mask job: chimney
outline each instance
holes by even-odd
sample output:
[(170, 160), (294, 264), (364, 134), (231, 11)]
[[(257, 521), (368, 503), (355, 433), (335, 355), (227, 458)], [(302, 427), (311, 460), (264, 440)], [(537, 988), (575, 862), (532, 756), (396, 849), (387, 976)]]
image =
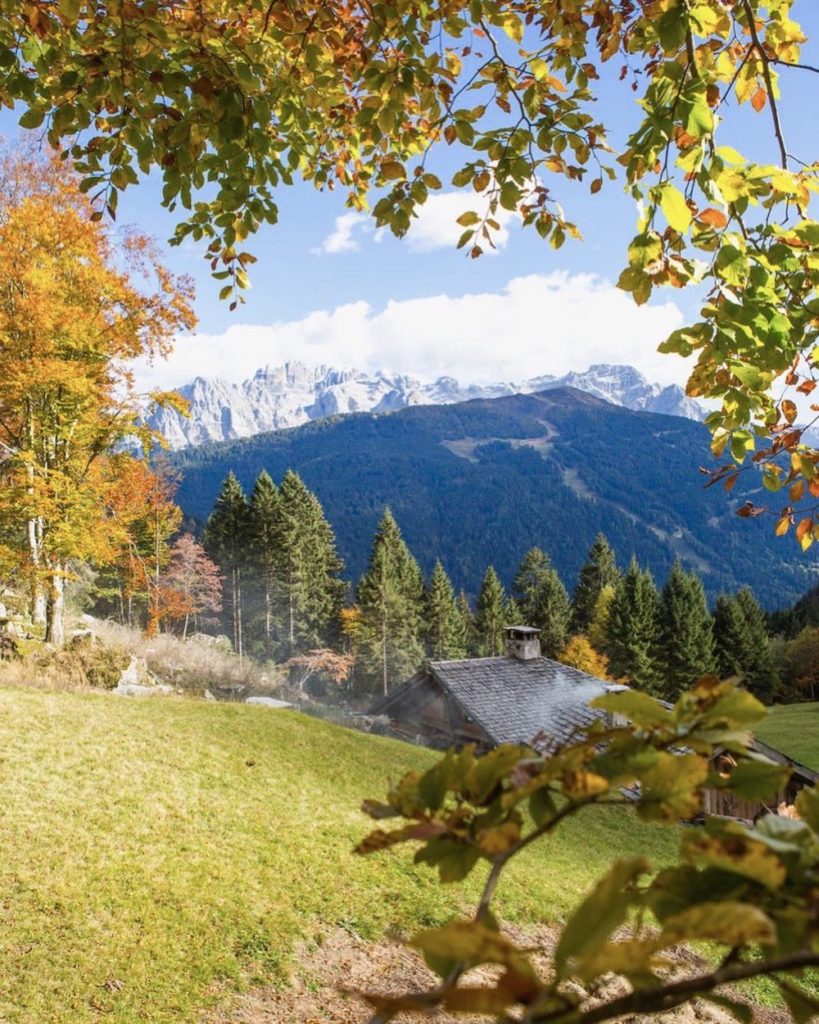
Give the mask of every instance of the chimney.
[(506, 650), (507, 656), (518, 660), (527, 661), (541, 657), (540, 630), (524, 626), (511, 626), (505, 628)]

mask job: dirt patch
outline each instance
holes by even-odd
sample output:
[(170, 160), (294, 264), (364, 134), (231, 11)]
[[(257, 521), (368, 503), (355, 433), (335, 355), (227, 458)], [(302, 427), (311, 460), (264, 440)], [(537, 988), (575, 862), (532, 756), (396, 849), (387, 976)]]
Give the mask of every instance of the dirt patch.
[[(360, 990), (382, 995), (422, 991), (436, 983), (437, 978), (413, 951), (397, 942), (368, 942), (342, 928), (330, 932), (321, 942), (300, 949), (298, 963), (289, 988), (262, 987), (240, 998), (232, 1007), (204, 1017), (201, 1024), (365, 1024), (372, 1012), (365, 1002), (354, 994)], [(623, 1024), (640, 1024), (657, 1019), (665, 1024), (733, 1024), (734, 1018), (710, 1004), (695, 1002), (654, 1018), (631, 1016), (621, 1019)], [(533, 958), (537, 966), (545, 972), (558, 936), (557, 930), (546, 926), (532, 930), (508, 929), (510, 937), (534, 950)], [(597, 991), (589, 994), (590, 1005), (616, 997), (626, 991), (623, 980), (613, 977), (605, 980)], [(437, 1024), (470, 1024), (485, 1019), (436, 1013), (425, 1017), (398, 1017), (399, 1021), (431, 1020)], [(782, 1011), (754, 1007), (755, 1024), (787, 1024), (789, 1017)], [(689, 951), (680, 949), (674, 952), (682, 970), (701, 969), (705, 962)], [(490, 971), (472, 971), (468, 979), (474, 984), (488, 983)]]

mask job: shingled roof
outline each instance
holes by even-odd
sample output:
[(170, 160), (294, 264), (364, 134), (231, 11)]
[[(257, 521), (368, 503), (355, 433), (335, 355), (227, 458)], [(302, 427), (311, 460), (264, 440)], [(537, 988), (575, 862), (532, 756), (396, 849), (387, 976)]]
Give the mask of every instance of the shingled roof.
[[(530, 743), (537, 737), (544, 737), (549, 747), (562, 745), (578, 730), (603, 714), (587, 707), (590, 701), (615, 687), (595, 677), (544, 657), (522, 660), (506, 656), (463, 660), (430, 662), (422, 671), (428, 673), (463, 709), (470, 718), (479, 725), (493, 743)], [(388, 714), (393, 701), (400, 702), (408, 687), (417, 685), (417, 675), (371, 708), (372, 714)]]

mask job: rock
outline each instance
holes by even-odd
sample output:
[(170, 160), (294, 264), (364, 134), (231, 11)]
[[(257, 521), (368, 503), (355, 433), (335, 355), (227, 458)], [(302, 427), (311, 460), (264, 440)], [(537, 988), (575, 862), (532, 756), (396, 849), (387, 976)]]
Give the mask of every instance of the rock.
[(168, 685), (159, 683), (155, 676), (148, 669), (144, 658), (131, 655), (129, 664), (122, 672), (116, 686), (112, 692), (122, 695), (131, 696), (148, 696), (174, 693), (173, 687)]
[(216, 701), (217, 699), (210, 691), (206, 689), (203, 694), (205, 701)]
[(270, 697), (260, 696), (253, 696), (248, 698), (244, 701), (247, 704), (263, 706), (276, 709), (289, 708), (294, 706), (293, 704), (285, 701)]
[(0, 603), (0, 618), (4, 619), (8, 617), (8, 614), (6, 606), (1, 600)]

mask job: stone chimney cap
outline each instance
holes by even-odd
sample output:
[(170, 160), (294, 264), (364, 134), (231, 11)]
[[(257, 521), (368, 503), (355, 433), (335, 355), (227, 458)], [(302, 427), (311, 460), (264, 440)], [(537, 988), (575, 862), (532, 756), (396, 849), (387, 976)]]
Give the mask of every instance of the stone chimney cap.
[(536, 628), (520, 625), (506, 626), (504, 631), (511, 635), (513, 634), (517, 634), (528, 638), (540, 635), (541, 630)]

